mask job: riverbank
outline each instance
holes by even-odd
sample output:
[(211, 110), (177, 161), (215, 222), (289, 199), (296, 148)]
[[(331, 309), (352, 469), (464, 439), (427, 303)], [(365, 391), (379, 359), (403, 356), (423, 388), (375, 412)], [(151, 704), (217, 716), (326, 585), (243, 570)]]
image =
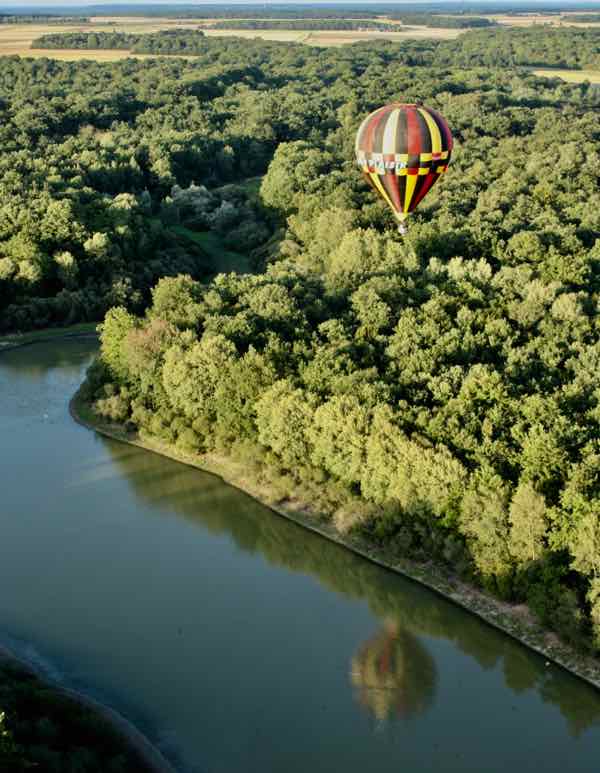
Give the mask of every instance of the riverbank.
[[(54, 695), (66, 698), (68, 702), (81, 709), (83, 714), (90, 712), (95, 718), (100, 720), (99, 733), (104, 725), (114, 736), (116, 741), (128, 756), (135, 759), (136, 770), (142, 773), (176, 773), (171, 765), (143, 734), (138, 730), (120, 713), (77, 690), (63, 686), (43, 673), (40, 669), (5, 646), (0, 645), (0, 668), (10, 666), (34, 680), (35, 687), (45, 691), (49, 688)], [(51, 715), (46, 721), (53, 719)]]
[[(33, 664), (18, 655), (6, 646), (0, 645), (0, 665), (9, 664), (30, 674), (54, 692), (67, 698), (83, 708), (88, 709), (103, 720), (107, 725), (123, 743), (124, 748), (129, 750), (139, 759), (145, 773), (176, 773), (175, 769), (149, 739), (121, 714), (112, 708), (77, 690), (65, 687), (49, 677)], [(96, 323), (84, 323), (66, 328), (50, 328), (27, 333), (0, 337), (0, 353), (34, 344), (60, 339), (96, 337)]]
[(36, 343), (48, 342), (56, 339), (80, 337), (95, 336), (98, 323), (94, 322), (92, 323), (82, 323), (68, 327), (48, 328), (22, 333), (8, 334), (0, 337), (0, 352), (7, 351)]
[(214, 454), (188, 454), (156, 438), (141, 438), (135, 433), (128, 432), (123, 426), (101, 420), (94, 412), (90, 404), (84, 401), (81, 388), (70, 402), (71, 416), (80, 424), (107, 437), (139, 447), (220, 477), (224, 482), (245, 492), (276, 513), (348, 549), (385, 569), (395, 572), (424, 585), (446, 599), (471, 612), (490, 625), (502, 631), (544, 657), (549, 668), (552, 663), (567, 670), (600, 690), (600, 662), (592, 657), (581, 654), (538, 624), (526, 606), (502, 602), (465, 583), (434, 564), (423, 564), (389, 555), (380, 546), (372, 544), (364, 537), (353, 534), (342, 534), (324, 514), (312, 511), (300, 495), (294, 500), (274, 500), (273, 493), (268, 486), (250, 477), (242, 464)]

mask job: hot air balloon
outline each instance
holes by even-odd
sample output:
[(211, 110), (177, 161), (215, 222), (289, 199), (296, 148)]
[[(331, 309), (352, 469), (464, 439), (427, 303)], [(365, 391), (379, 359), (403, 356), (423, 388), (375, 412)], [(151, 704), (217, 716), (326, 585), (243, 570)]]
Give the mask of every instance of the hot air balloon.
[(398, 221), (400, 233), (406, 233), (404, 221), (422, 200), (442, 174), (447, 170), (453, 145), (452, 134), (445, 120), (438, 112), (419, 103), (391, 103), (376, 110), (363, 121), (357, 133), (355, 146), (357, 163), (369, 181), (390, 207)]

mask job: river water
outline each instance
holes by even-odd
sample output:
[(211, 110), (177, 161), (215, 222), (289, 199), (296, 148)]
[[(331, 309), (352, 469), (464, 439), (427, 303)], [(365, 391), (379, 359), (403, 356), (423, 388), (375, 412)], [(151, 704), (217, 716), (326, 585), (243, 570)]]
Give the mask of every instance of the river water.
[(0, 353), (0, 638), (64, 682), (111, 704), (135, 722), (181, 770), (203, 773), (401, 773), (589, 772), (600, 769), (600, 693), (422, 587), (385, 571), (288, 522), (216, 478), (142, 450), (101, 438), (71, 421), (68, 404), (96, 347), (92, 340), (63, 340)]

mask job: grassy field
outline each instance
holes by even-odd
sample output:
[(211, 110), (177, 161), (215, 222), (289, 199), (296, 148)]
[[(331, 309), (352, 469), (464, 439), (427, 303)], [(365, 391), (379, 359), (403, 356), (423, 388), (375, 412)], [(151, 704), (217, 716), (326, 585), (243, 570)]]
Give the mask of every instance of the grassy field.
[(569, 15), (580, 15), (585, 12), (573, 11), (575, 12), (564, 12), (560, 15), (537, 13), (510, 15), (512, 14), (504, 14), (490, 15), (489, 18), (493, 19), (500, 24), (508, 26), (525, 27), (536, 25), (567, 26), (585, 27), (586, 26), (600, 26), (593, 23), (587, 24), (579, 22), (573, 22), (569, 20)]
[(404, 29), (398, 24), (398, 31), (387, 32), (369, 31), (350, 31), (320, 30), (316, 31), (296, 30), (247, 30), (205, 29), (205, 34), (210, 37), (225, 36), (233, 36), (248, 38), (260, 38), (269, 40), (303, 42), (311, 45), (330, 46), (337, 46), (361, 41), (384, 40), (399, 41), (409, 39), (429, 38), (440, 39), (452, 39), (463, 33), (465, 30), (453, 29), (420, 27), (414, 26)]
[(126, 58), (131, 55), (126, 51), (92, 51), (31, 49), (31, 41), (45, 34), (71, 32), (114, 31), (132, 33), (156, 32), (161, 30), (177, 28), (196, 29), (199, 23), (186, 20), (136, 19), (119, 19), (117, 23), (110, 23), (114, 19), (91, 19), (90, 23), (57, 25), (29, 24), (0, 25), (0, 55), (13, 55), (28, 56), (36, 58), (45, 57), (67, 60), (73, 60), (85, 58), (103, 61), (109, 61)]
[(241, 273), (250, 273), (252, 269), (250, 265), (249, 258), (245, 255), (226, 249), (218, 235), (213, 232), (199, 232), (193, 231), (183, 226), (174, 226), (171, 230), (175, 233), (188, 239), (198, 244), (209, 257), (211, 261), (211, 267), (214, 273), (228, 273), (232, 272)]
[[(62, 32), (115, 31), (129, 33), (148, 33), (177, 28), (182, 29), (194, 29), (210, 20), (187, 20), (135, 17), (93, 17), (89, 23), (59, 25), (30, 24), (0, 25), (0, 55), (17, 55), (36, 58), (45, 57), (71, 61), (81, 59), (93, 59), (99, 61), (114, 61), (132, 56), (128, 51), (105, 51), (38, 49), (31, 49), (32, 41), (44, 34)], [(398, 32), (374, 32), (281, 30), (204, 30), (207, 36), (235, 36), (245, 38), (261, 38), (267, 40), (299, 42), (325, 46), (346, 44), (359, 41), (383, 39), (400, 40), (412, 38), (455, 38), (462, 30), (415, 27), (403, 30), (399, 24)], [(140, 59), (150, 55), (134, 55)]]
[(537, 69), (533, 70), (534, 74), (544, 77), (553, 78), (558, 78), (571, 83), (579, 83), (587, 81), (593, 84), (600, 84), (600, 71), (596, 70), (582, 70), (578, 71), (559, 69)]

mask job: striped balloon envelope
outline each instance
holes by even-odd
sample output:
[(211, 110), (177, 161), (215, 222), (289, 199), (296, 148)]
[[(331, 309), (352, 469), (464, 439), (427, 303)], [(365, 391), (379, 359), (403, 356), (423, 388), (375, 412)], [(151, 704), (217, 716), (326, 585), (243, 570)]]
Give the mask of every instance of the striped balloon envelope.
[(391, 103), (376, 110), (363, 121), (357, 133), (355, 146), (357, 162), (371, 184), (392, 210), (398, 221), (401, 233), (405, 233), (404, 220), (416, 208), (438, 179), (447, 169), (450, 161), (453, 144), (452, 134), (445, 120), (437, 111), (420, 104)]

